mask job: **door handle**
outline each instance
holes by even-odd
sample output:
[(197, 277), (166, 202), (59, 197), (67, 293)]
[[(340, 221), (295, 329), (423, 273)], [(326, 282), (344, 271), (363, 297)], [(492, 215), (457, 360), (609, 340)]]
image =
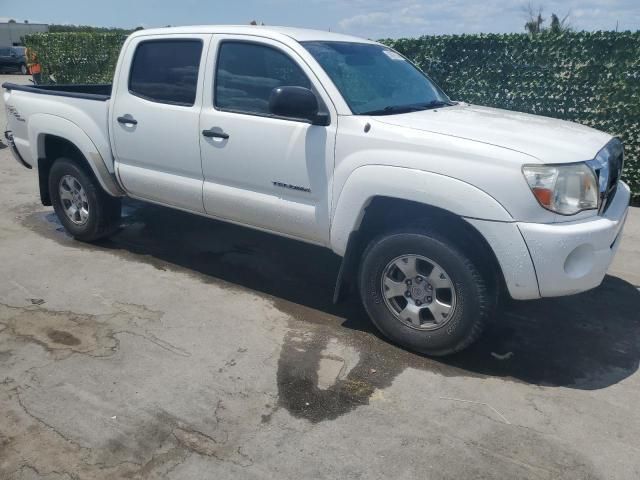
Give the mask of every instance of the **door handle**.
[(117, 117), (117, 121), (122, 124), (128, 124), (137, 125), (138, 121), (133, 118), (129, 116), (119, 116), (121, 117)]
[(206, 129), (202, 131), (202, 135), (209, 138), (215, 138), (228, 139), (229, 135), (226, 133), (222, 131), (211, 129)]

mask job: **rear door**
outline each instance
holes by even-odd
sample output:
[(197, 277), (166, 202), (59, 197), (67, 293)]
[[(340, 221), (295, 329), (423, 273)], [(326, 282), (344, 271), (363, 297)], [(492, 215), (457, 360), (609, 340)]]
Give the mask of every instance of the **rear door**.
[(203, 174), (201, 169), (199, 122), (204, 75), (201, 66), (206, 54), (211, 36), (204, 34), (142, 36), (136, 38), (128, 45), (116, 84), (110, 118), (112, 146), (115, 153), (117, 171), (122, 185), (131, 196), (191, 211), (204, 212), (202, 197)]

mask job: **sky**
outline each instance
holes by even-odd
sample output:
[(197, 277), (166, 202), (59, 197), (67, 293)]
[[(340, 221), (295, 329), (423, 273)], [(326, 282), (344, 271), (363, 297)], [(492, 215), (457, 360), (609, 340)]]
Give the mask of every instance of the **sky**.
[[(528, 0), (273, 0), (0, 0), (0, 17), (8, 17), (20, 21), (108, 26), (131, 28), (138, 26), (149, 27), (172, 25), (220, 24), (246, 24), (255, 19), (268, 25), (283, 25), (335, 31), (374, 39), (383, 38), (413, 37), (421, 35), (440, 34), (522, 32)], [(554, 11), (561, 17), (569, 13), (569, 21), (576, 30), (624, 30), (640, 30), (640, 0), (551, 0), (532, 3), (536, 6), (543, 6), (546, 18)]]

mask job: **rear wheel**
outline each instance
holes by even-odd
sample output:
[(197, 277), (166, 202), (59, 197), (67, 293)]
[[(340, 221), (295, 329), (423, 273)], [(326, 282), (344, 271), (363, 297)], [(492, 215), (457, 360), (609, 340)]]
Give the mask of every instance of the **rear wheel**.
[(451, 354), (464, 349), (479, 337), (496, 303), (491, 287), (494, 283), (483, 276), (468, 254), (454, 247), (445, 238), (427, 230), (416, 229), (385, 234), (372, 241), (364, 253), (359, 276), (360, 293), (365, 308), (373, 322), (383, 334), (395, 342), (412, 350), (435, 356)]
[(27, 75), (28, 73), (28, 69), (26, 65), (24, 64), (23, 63), (20, 67), (20, 71), (22, 75)]
[(54, 209), (59, 219), (67, 231), (76, 239), (89, 242), (94, 241), (113, 233), (118, 227), (121, 211), (121, 204), (119, 199), (110, 196), (104, 192), (94, 176), (69, 158), (58, 158), (51, 167), (49, 178), (49, 191)]

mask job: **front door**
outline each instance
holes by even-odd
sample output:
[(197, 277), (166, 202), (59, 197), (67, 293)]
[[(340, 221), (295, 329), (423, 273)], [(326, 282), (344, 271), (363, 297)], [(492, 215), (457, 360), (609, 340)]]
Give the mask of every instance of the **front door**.
[[(334, 149), (337, 118), (326, 94), (308, 67), (291, 48), (277, 41), (253, 36), (231, 35), (214, 35), (206, 75), (213, 81), (213, 89), (205, 90), (200, 121), (200, 132), (210, 132), (200, 138), (204, 179), (203, 197), (206, 212), (214, 216), (272, 231), (319, 244), (326, 244), (329, 236), (330, 184), (334, 166)], [(308, 121), (277, 117), (270, 114), (268, 104), (271, 91), (278, 86), (303, 86), (315, 92), (322, 110), (331, 116), (330, 126), (311, 125)]]
[(131, 196), (196, 212), (204, 212), (202, 197), (203, 174), (201, 169), (199, 122), (204, 75), (200, 66), (205, 57), (211, 35), (182, 35), (178, 36), (145, 36), (136, 38), (127, 48), (112, 99), (111, 116), (111, 127), (112, 145), (115, 155), (117, 172), (125, 189)]

